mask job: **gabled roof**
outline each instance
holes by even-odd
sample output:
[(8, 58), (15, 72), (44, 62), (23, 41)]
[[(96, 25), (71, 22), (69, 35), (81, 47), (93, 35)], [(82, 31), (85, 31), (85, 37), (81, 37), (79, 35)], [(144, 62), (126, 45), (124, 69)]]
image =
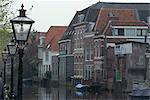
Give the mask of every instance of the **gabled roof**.
[(92, 5), (93, 10), (94, 9), (98, 9), (102, 7), (107, 7), (120, 8), (132, 8), (132, 9), (136, 8), (140, 10), (147, 10), (150, 4), (150, 3), (125, 3), (121, 2), (123, 3), (119, 2), (98, 2)]
[(59, 51), (59, 47), (58, 42), (61, 38), (63, 34), (67, 28), (67, 26), (51, 26), (48, 31), (45, 39), (45, 45), (49, 47), (47, 48), (50, 49), (52, 51)]
[(89, 7), (80, 11), (77, 11), (75, 15), (71, 21), (68, 28), (67, 29), (64, 33), (61, 39), (61, 40), (70, 39), (70, 38), (72, 34), (67, 34), (69, 33), (73, 33), (74, 32), (74, 28), (73, 25), (77, 23), (78, 23), (78, 15), (83, 14), (85, 15), (84, 20), (84, 22), (96, 22), (98, 13), (99, 11), (99, 9), (92, 9)]
[(96, 22), (98, 19), (98, 15), (101, 8), (107, 8), (122, 9), (133, 9), (135, 10), (135, 14), (137, 18), (138, 19), (142, 21), (148, 22), (146, 21), (148, 16), (150, 16), (150, 3), (120, 3), (104, 2), (98, 2), (98, 3), (91, 5), (91, 6), (84, 9), (80, 11), (77, 11), (75, 15), (71, 21), (67, 29), (64, 33), (62, 38), (61, 39), (61, 40), (70, 39), (70, 37), (73, 35), (69, 34), (69, 35), (67, 34), (71, 31), (74, 31), (73, 24), (77, 24), (76, 23), (78, 19), (78, 15), (83, 14), (85, 14), (85, 17), (84, 22)]
[(131, 9), (124, 9), (110, 8), (101, 8), (99, 12), (99, 14), (96, 22), (95, 29), (93, 30), (97, 31), (102, 32), (106, 26), (110, 19), (111, 20), (116, 20), (114, 19), (119, 20), (136, 20), (137, 18), (136, 17), (135, 10)]
[(150, 3), (124, 3), (110, 2), (99, 2), (97, 3), (91, 6), (93, 7), (90, 8), (96, 9), (100, 9), (101, 7), (108, 8), (116, 8), (125, 9), (123, 8), (130, 9), (136, 9), (138, 14), (138, 16), (141, 21), (145, 21), (146, 22), (148, 16), (150, 16)]

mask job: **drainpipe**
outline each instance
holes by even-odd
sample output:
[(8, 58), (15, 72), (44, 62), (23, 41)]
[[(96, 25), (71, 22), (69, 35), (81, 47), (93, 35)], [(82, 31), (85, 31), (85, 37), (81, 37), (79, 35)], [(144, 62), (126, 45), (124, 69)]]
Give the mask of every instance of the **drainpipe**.
[(104, 41), (104, 75), (107, 81), (107, 37), (105, 32)]
[(60, 57), (58, 55), (58, 72), (57, 70), (58, 74), (58, 86), (59, 84), (59, 67), (60, 61)]

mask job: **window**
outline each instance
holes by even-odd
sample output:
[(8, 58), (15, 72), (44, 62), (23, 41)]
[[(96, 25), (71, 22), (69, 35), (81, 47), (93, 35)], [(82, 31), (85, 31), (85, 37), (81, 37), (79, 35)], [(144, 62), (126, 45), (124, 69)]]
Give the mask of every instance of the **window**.
[(45, 60), (48, 61), (49, 59), (49, 52), (47, 50), (45, 53)]
[(115, 33), (115, 29), (112, 29), (112, 36), (113, 36), (117, 35)]
[(102, 46), (100, 52), (100, 56), (103, 56), (104, 54), (104, 50), (105, 50), (104, 46)]
[(79, 57), (78, 55), (77, 57), (77, 62), (79, 63), (80, 62)]
[(107, 74), (106, 70), (102, 69), (102, 74), (103, 80), (106, 80), (107, 78)]
[(83, 22), (84, 18), (84, 14), (80, 14), (79, 16), (78, 14), (78, 21), (79, 23)]
[(40, 38), (40, 45), (44, 45), (45, 39), (44, 38)]
[(49, 65), (47, 65), (47, 71), (49, 71)]
[(74, 49), (76, 49), (76, 39), (74, 42)]
[(131, 28), (127, 28), (126, 30), (125, 28), (125, 36), (136, 36), (137, 34), (135, 29)]
[[(88, 79), (90, 79), (90, 69), (88, 72)], [(89, 67), (90, 67), (90, 66), (89, 65)]]
[(145, 62), (144, 56), (140, 56), (139, 59), (138, 63), (141, 65), (144, 65), (144, 60)]
[(118, 36), (124, 36), (124, 30), (125, 29), (122, 28), (118, 29)]
[(79, 55), (79, 61), (78, 62), (82, 61), (81, 60), (80, 56)]
[(63, 50), (63, 45), (65, 44), (60, 44), (60, 50)]
[(49, 66), (49, 72), (51, 69), (49, 64)]
[(87, 73), (88, 75), (87, 70), (87, 68), (85, 71), (85, 79), (87, 79)]
[(89, 22), (88, 29), (88, 31), (92, 31), (94, 27), (95, 23), (93, 22)]
[(90, 53), (89, 55), (90, 51), (89, 47), (87, 47), (85, 51), (85, 54), (86, 58), (85, 56), (86, 60), (89, 60), (90, 58)]
[(141, 29), (137, 29), (137, 36), (142, 36), (142, 30)]
[(118, 36), (118, 29), (113, 28), (112, 31), (112, 35), (114, 36)]
[(92, 60), (94, 57), (94, 51), (92, 46), (90, 46), (90, 59)]
[(147, 31), (148, 30), (143, 29), (142, 31), (142, 35), (145, 36)]
[(137, 29), (137, 36), (145, 36), (147, 34), (147, 30), (143, 29)]
[(97, 46), (95, 46), (95, 57), (97, 57), (97, 53), (98, 49), (97, 51)]
[(96, 47), (97, 48), (97, 52), (96, 53), (98, 58), (99, 54), (99, 50), (98, 49), (100, 48)]
[(92, 66), (87, 66), (87, 69), (88, 73), (87, 71), (88, 75), (87, 74), (88, 78), (88, 79), (92, 79)]
[(79, 48), (81, 48), (81, 39), (79, 43)]
[(77, 36), (78, 40), (80, 40), (80, 33), (79, 30)]
[(81, 56), (81, 60), (83, 63), (83, 56)]
[(57, 74), (57, 69), (55, 69), (55, 73), (57, 76), (58, 72)]
[(150, 26), (150, 16), (148, 16), (147, 18), (147, 22)]

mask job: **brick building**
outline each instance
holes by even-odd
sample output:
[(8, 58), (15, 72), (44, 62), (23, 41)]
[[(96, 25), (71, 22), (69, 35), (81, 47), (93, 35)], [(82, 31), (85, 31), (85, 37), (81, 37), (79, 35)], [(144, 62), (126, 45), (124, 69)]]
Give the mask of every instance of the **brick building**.
[[(107, 81), (111, 83), (113, 82), (113, 76), (114, 71), (113, 70), (115, 66), (115, 62), (112, 56), (103, 56), (109, 54), (114, 56), (114, 47), (116, 42), (124, 41), (129, 40), (144, 41), (144, 35), (147, 29), (146, 23), (148, 23), (147, 18), (150, 16), (148, 8), (150, 4), (146, 3), (142, 4), (134, 3), (135, 4), (129, 3), (111, 3), (99, 2), (87, 8), (80, 11), (77, 11), (75, 15), (69, 25), (67, 29), (64, 33), (60, 41), (59, 40), (60, 52), (63, 56), (71, 55), (74, 56), (74, 75), (72, 78), (76, 81), (75, 84), (78, 83), (86, 83), (90, 84), (92, 82), (96, 82)], [(135, 37), (136, 32), (139, 34), (139, 37)], [(127, 30), (128, 28), (130, 29), (131, 27), (131, 30)], [(108, 66), (107, 68), (103, 66)], [(127, 35), (128, 36), (123, 36), (123, 35)], [(138, 30), (138, 33), (137, 31), (134, 30)], [(110, 78), (107, 77), (110, 76)], [(144, 21), (146, 22), (141, 22)]]
[[(124, 41), (126, 42), (122, 42), (116, 43), (115, 50), (115, 54), (117, 63), (117, 67), (115, 67), (115, 74), (116, 72), (115, 78), (115, 82), (117, 86), (119, 82), (121, 84), (120, 87), (121, 86), (120, 88), (128, 91), (132, 91), (133, 87), (132, 88), (133, 81), (141, 81), (145, 80), (147, 76), (146, 77), (147, 66), (148, 68), (146, 57), (145, 55), (147, 50), (149, 46), (149, 44), (147, 43), (131, 41)], [(119, 89), (119, 86), (113, 87)]]

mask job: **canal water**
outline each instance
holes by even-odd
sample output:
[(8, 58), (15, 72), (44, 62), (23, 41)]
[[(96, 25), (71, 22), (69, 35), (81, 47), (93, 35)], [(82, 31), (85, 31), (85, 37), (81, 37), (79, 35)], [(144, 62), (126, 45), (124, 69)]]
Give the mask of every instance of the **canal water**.
[(50, 87), (34, 86), (24, 86), (23, 97), (24, 99), (22, 100), (129, 100), (128, 96), (126, 95), (128, 94), (118, 93), (114, 94), (110, 93), (105, 93), (107, 92), (103, 93), (103, 92), (99, 94), (87, 93), (89, 92), (85, 93), (78, 92), (71, 88), (61, 87)]

